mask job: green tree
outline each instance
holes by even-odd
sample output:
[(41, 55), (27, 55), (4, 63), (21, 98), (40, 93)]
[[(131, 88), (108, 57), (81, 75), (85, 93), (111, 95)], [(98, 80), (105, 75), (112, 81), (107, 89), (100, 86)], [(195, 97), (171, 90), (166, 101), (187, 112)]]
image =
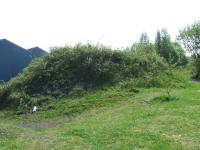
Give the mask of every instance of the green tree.
[(186, 66), (188, 62), (188, 60), (185, 54), (185, 52), (181, 45), (177, 42), (173, 42), (175, 43), (172, 43), (175, 50), (178, 56), (178, 60), (177, 65), (180, 66)]
[(147, 32), (146, 34), (145, 32), (141, 34), (140, 37), (139, 42), (135, 43), (134, 42), (131, 48), (131, 51), (133, 51), (141, 55), (143, 55), (155, 53), (155, 51), (154, 44), (150, 43), (149, 36), (148, 38)]
[(149, 38), (147, 34), (147, 32), (146, 34), (145, 32), (141, 34), (140, 39), (140, 43), (149, 43)]
[(185, 27), (184, 29), (180, 30), (179, 34), (178, 39), (182, 41), (183, 44), (187, 51), (191, 53), (192, 55), (193, 60), (194, 64), (194, 78), (199, 79), (200, 79), (200, 21), (197, 21), (192, 24)]
[(156, 36), (155, 43), (156, 52), (162, 57), (166, 59), (165, 60), (169, 63), (170, 63), (174, 64), (177, 63), (178, 59), (178, 55), (175, 50), (172, 42), (171, 41), (170, 35), (168, 33), (166, 29), (162, 29), (161, 31), (158, 31)]
[(161, 32), (159, 31), (157, 31), (155, 42), (155, 44), (156, 52), (161, 55), (161, 51), (162, 53), (161, 48)]

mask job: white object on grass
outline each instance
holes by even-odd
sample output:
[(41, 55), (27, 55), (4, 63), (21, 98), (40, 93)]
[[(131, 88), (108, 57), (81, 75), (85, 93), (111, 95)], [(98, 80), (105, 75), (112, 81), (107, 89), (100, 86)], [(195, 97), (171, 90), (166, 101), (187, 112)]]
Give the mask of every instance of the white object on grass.
[(37, 110), (37, 106), (34, 106), (33, 108), (33, 112), (36, 112)]

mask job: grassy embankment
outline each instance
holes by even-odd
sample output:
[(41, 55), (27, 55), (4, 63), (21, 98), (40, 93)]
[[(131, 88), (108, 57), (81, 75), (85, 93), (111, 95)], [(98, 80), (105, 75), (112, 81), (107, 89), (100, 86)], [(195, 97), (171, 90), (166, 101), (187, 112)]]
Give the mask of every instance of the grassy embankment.
[(29, 115), (13, 115), (11, 111), (5, 111), (0, 112), (0, 149), (31, 149), (35, 150), (44, 149), (56, 149), (60, 150), (73, 149), (95, 149), (93, 150), (102, 149), (157, 149), (167, 149), (171, 150), (186, 149), (200, 149), (200, 131), (199, 127), (200, 123), (200, 115), (199, 111), (200, 107), (200, 84), (196, 83), (191, 83), (191, 85), (184, 88), (178, 88), (173, 90), (172, 94), (175, 98), (170, 101), (163, 101), (158, 98), (166, 93), (164, 89), (160, 88), (140, 89), (138, 93), (126, 88), (121, 88), (120, 84), (111, 88), (89, 93), (81, 97), (77, 98), (60, 99), (59, 101), (49, 101), (46, 105), (42, 107), (40, 111), (35, 114)]

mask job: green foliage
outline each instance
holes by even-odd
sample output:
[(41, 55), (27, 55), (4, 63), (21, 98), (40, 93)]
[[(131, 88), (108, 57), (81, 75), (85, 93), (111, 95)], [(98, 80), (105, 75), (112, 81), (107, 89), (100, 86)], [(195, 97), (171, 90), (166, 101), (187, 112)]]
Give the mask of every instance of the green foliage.
[[(64, 150), (68, 149), (73, 150), (83, 150), (88, 149), (97, 150), (101, 149), (105, 150), (128, 149), (169, 150), (188, 150), (192, 149), (196, 150), (200, 149), (200, 129), (198, 125), (200, 121), (199, 102), (200, 96), (199, 91), (200, 87), (200, 83), (192, 83), (193, 86), (174, 90), (174, 95), (170, 100), (163, 95), (163, 88), (140, 89), (138, 94), (119, 88), (119, 86), (109, 87), (106, 89), (86, 94), (82, 97), (62, 99), (49, 101), (43, 106), (38, 108), (42, 109), (33, 115), (26, 115), (16, 116), (10, 111), (0, 111), (0, 149), (10, 149), (19, 150), (23, 149), (36, 150), (47, 149)], [(180, 74), (185, 75), (181, 71)]]
[(174, 42), (173, 44), (172, 42), (175, 51), (178, 57), (178, 59), (176, 63), (177, 66), (186, 66), (188, 63), (188, 58), (186, 56), (185, 52), (181, 46), (178, 42)]
[(147, 34), (147, 32), (146, 34), (145, 32), (141, 34), (140, 39), (140, 43), (144, 43), (143, 44), (145, 43), (149, 43), (149, 38)]
[(200, 80), (200, 55), (195, 55), (197, 56), (193, 56), (193, 65), (194, 63), (193, 72), (193, 77), (196, 79)]
[(173, 64), (177, 63), (179, 60), (179, 56), (178, 54), (180, 53), (177, 53), (176, 49), (180, 50), (180, 47), (179, 49), (175, 47), (173, 43), (171, 41), (170, 36), (167, 31), (166, 29), (162, 29), (162, 30), (157, 32), (157, 34), (155, 42), (155, 47), (157, 52), (161, 57), (165, 58), (168, 63)]
[(5, 88), (0, 91), (0, 93), (4, 93), (0, 99), (7, 102), (14, 101), (16, 106), (21, 110), (28, 110), (34, 105), (32, 103), (36, 98), (39, 102), (42, 96), (48, 96), (58, 98), (69, 96), (79, 96), (89, 91), (98, 89), (108, 85), (111, 85), (123, 80), (128, 80), (132, 78), (138, 78), (142, 76), (147, 76), (152, 73), (152, 77), (165, 69), (166, 65), (158, 55), (156, 54), (152, 44), (148, 43), (140, 44), (131, 49), (119, 51), (120, 50), (113, 50), (109, 48), (101, 46), (95, 46), (90, 44), (86, 45), (82, 45), (80, 44), (73, 47), (68, 46), (59, 48), (54, 48), (51, 53), (41, 58), (34, 61), (18, 76), (10, 81), (9, 84), (11, 88)]
[(9, 83), (4, 83), (0, 85), (0, 110), (5, 108), (10, 105), (12, 105), (12, 99), (11, 101), (10, 96), (12, 92), (11, 93), (12, 89), (11, 84)]
[(190, 72), (183, 70), (185, 69), (172, 68), (170, 69), (168, 65), (162, 72), (162, 73), (154, 71), (137, 78), (129, 79), (131, 80), (121, 82), (120, 85), (123, 88), (133, 89), (138, 88), (153, 88), (151, 87), (163, 88), (165, 89), (164, 94), (165, 92), (165, 95), (171, 94), (171, 90), (175, 89), (176, 88), (185, 88), (190, 86), (189, 81), (188, 83), (189, 78), (188, 77), (190, 73)]
[(172, 65), (171, 64), (165, 72), (165, 77), (166, 75), (165, 80), (165, 87), (166, 97), (167, 99), (171, 99), (172, 95), (172, 92), (176, 85), (176, 84), (173, 79), (174, 79), (174, 75), (173, 72), (174, 66)]
[(189, 25), (182, 30), (180, 31), (178, 39), (181, 40), (188, 52), (192, 53), (193, 60), (194, 66), (195, 66), (193, 71), (195, 80), (196, 79), (200, 79), (200, 22), (198, 21), (190, 25)]
[(135, 53), (136, 54), (138, 55), (136, 56), (140, 56), (144, 57), (148, 55), (156, 55), (156, 53), (154, 45), (151, 43), (134, 43), (131, 48), (131, 51)]
[(200, 21), (197, 21), (181, 30), (180, 31), (178, 38), (178, 39), (182, 41), (186, 49), (193, 54), (200, 54)]

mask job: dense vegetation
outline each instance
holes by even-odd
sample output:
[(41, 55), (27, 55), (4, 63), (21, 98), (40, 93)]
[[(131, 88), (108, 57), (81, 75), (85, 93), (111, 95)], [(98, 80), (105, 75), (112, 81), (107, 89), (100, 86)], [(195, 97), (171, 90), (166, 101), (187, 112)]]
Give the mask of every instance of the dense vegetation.
[[(5, 83), (1, 83), (0, 90), (0, 149), (32, 149), (36, 150), (45, 149), (81, 149), (93, 149), (97, 150), (102, 149), (153, 149), (182, 150), (193, 149), (195, 150), (200, 148), (199, 136), (199, 102), (200, 84), (196, 81), (191, 81), (191, 70), (195, 79), (199, 79), (199, 37), (200, 33), (199, 23), (195, 23), (180, 31), (179, 39), (183, 42), (188, 51), (192, 53), (192, 57), (188, 59), (179, 41), (171, 41), (170, 36), (165, 28), (157, 32), (154, 43), (150, 42), (147, 34), (142, 32), (139, 42), (134, 43), (132, 46), (122, 49), (113, 49), (100, 45), (84, 44), (79, 44), (74, 46), (56, 47), (52, 49), (50, 53), (41, 58), (35, 60), (16, 77)], [(36, 113), (32, 112), (33, 106), (39, 107)]]
[[(102, 46), (97, 46), (90, 44), (83, 45), (79, 44), (73, 47), (69, 46), (63, 47), (54, 47), (49, 54), (40, 59), (34, 61), (20, 74), (7, 83), (3, 84), (0, 88), (0, 95), (1, 109), (9, 107), (19, 111), (20, 113), (29, 112), (34, 105), (41, 105), (45, 103), (49, 100), (82, 95), (87, 92), (96, 90), (122, 82), (130, 82), (134, 88), (141, 87), (164, 87), (171, 89), (174, 85), (172, 82), (177, 80), (177, 76), (172, 78), (174, 68), (187, 65), (187, 59), (181, 46), (176, 42), (172, 42), (169, 35), (166, 30), (162, 29), (157, 34), (155, 43), (150, 43), (148, 36), (146, 33), (141, 34), (140, 41), (133, 44), (130, 48), (114, 50), (108, 47)], [(168, 97), (170, 94), (169, 89), (168, 91)]]
[(193, 77), (196, 79), (200, 79), (200, 22), (198, 22), (200, 21), (196, 22), (191, 25), (189, 25), (182, 30), (180, 32), (179, 38), (185, 46), (186, 50), (192, 54), (193, 64), (194, 64), (193, 71)]
[[(159, 72), (163, 72), (167, 65), (153, 50), (147, 53), (145, 52), (142, 56), (137, 47), (136, 50), (131, 49), (122, 51), (118, 50), (112, 50), (108, 48), (101, 46), (94, 46), (89, 44), (87, 45), (79, 45), (72, 47), (54, 48), (50, 54), (42, 58), (35, 61), (28, 67), (24, 70), (22, 74), (12, 80), (1, 88), (1, 101), (3, 108), (6, 105), (21, 106), (19, 105), (30, 107), (43, 101), (44, 97), (49, 96), (56, 98), (59, 98), (68, 96), (79, 95), (89, 91), (104, 87), (106, 85), (111, 85), (123, 80), (127, 80), (133, 78), (138, 78), (146, 75), (151, 73), (154, 78), (158, 77)], [(22, 110), (26, 110), (24, 106)]]
[[(187, 149), (197, 150), (200, 148), (199, 109), (199, 101), (200, 97), (199, 92), (200, 87), (198, 83), (193, 83), (189, 87), (188, 85), (184, 88), (177, 88), (172, 91), (175, 98), (168, 101), (162, 99), (165, 88), (152, 88), (146, 89), (142, 88), (138, 88), (139, 92), (134, 92), (130, 86), (124, 86), (122, 82), (115, 86), (111, 86), (98, 91), (89, 93), (77, 98), (66, 98), (48, 101), (44, 106), (40, 106), (38, 112), (34, 114), (18, 115), (11, 111), (0, 111), (0, 149), (8, 149), (19, 150), (23, 149), (38, 150), (46, 150), (50, 149), (61, 150), (96, 150), (103, 149), (105, 150), (128, 149), (171, 150), (189, 150)], [(189, 82), (189, 74), (183, 70), (180, 70), (179, 77), (185, 77)]]
[(185, 55), (184, 51), (181, 46), (178, 42), (171, 42), (170, 36), (167, 31), (166, 29), (162, 29), (162, 30), (157, 32), (155, 44), (156, 50), (157, 52), (161, 57), (165, 58), (168, 63), (173, 64), (182, 65), (186, 65), (187, 63), (187, 59)]

